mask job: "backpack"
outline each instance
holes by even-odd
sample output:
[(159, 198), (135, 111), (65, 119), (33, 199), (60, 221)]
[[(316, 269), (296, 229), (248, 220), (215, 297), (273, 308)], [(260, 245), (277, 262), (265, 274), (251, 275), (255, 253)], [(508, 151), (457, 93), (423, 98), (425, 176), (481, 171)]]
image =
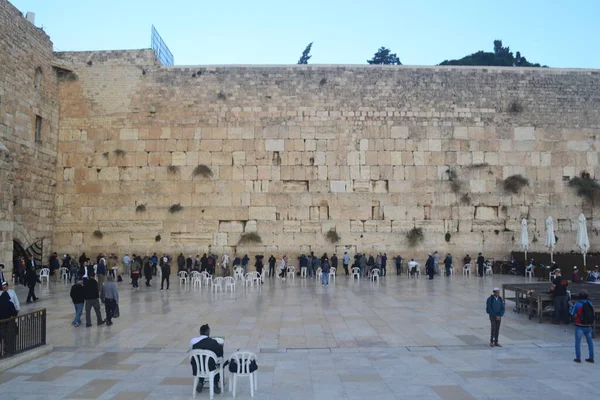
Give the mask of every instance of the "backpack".
[(584, 325), (593, 325), (595, 320), (595, 312), (593, 307), (590, 302), (585, 302), (582, 306), (581, 323)]

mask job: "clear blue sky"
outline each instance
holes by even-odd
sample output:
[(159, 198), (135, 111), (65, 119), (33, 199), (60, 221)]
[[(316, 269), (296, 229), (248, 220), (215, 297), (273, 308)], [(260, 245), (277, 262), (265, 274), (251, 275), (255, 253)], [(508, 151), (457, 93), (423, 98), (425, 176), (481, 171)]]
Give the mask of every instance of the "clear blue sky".
[(519, 51), (530, 61), (557, 67), (600, 68), (600, 0), (422, 0), (418, 1), (386, 0), (355, 1), (327, 0), (215, 0), (211, 1), (191, 0), (10, 0), (21, 12), (32, 11), (36, 13), (36, 24), (43, 27), (53, 40), (56, 51), (150, 48), (150, 26), (154, 24), (174, 55), (176, 65), (225, 64), (295, 64), (307, 44), (314, 41), (311, 64), (364, 64), (380, 46), (385, 46), (396, 52), (404, 65), (434, 65), (446, 59), (458, 58), (479, 50), (492, 51), (494, 39), (500, 39), (514, 51)]

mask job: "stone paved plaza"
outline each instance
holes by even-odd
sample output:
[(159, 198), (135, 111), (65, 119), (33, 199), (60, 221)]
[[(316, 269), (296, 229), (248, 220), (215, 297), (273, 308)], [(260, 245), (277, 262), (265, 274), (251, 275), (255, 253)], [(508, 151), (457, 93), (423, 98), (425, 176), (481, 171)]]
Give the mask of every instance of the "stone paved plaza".
[[(515, 277), (471, 278), (461, 277), (411, 280), (390, 275), (377, 284), (365, 280), (355, 283), (340, 275), (335, 284), (325, 288), (311, 280), (268, 281), (260, 288), (245, 288), (238, 283), (236, 294), (182, 289), (173, 277), (170, 291), (159, 291), (156, 286), (132, 291), (127, 279), (119, 284), (121, 317), (110, 327), (72, 328), (73, 307), (68, 296), (69, 285), (54, 283), (38, 291), (41, 299), (35, 306), (48, 308), (48, 336), (56, 351), (0, 374), (0, 399), (191, 399), (192, 377), (186, 352), (190, 337), (197, 336), (199, 325), (209, 322), (213, 335), (226, 337), (226, 355), (237, 349), (249, 349), (257, 353), (259, 368), (257, 399), (555, 399), (592, 399), (598, 396), (598, 365), (573, 364), (573, 328), (529, 321), (526, 316), (513, 313), (510, 301), (501, 328), (500, 341), (505, 347), (490, 349), (487, 345), (489, 326), (484, 302), (494, 286), (523, 279)], [(249, 386), (246, 378), (238, 387), (238, 398), (249, 398)], [(23, 312), (34, 310), (33, 305), (23, 305)], [(209, 398), (206, 390), (196, 398)], [(23, 303), (25, 291), (17, 288)], [(214, 398), (231, 398), (231, 392)]]

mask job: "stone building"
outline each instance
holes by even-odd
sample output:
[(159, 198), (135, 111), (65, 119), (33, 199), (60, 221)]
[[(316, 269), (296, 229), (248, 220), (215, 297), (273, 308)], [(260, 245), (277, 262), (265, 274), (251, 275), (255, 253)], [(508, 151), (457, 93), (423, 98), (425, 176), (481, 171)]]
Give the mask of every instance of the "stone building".
[[(1, 142), (5, 142), (15, 169), (13, 185), (17, 201), (12, 226), (10, 204), (3, 201), (9, 217), (3, 246), (9, 252), (10, 230), (23, 229), (33, 240), (42, 237), (58, 252), (162, 252), (195, 254), (210, 250), (217, 252), (286, 253), (294, 256), (301, 252), (384, 251), (422, 258), (428, 251), (479, 252), (502, 259), (518, 247), (521, 218), (528, 218), (533, 250), (543, 250), (545, 217), (554, 217), (559, 251), (575, 250), (576, 219), (582, 211), (588, 218), (593, 248), (598, 226), (593, 205), (568, 186), (568, 181), (585, 170), (593, 177), (600, 175), (597, 148), (600, 143), (600, 71), (520, 68), (357, 66), (233, 66), (163, 67), (149, 50), (54, 53), (44, 47), (35, 62), (13, 60), (19, 80), (49, 123), (40, 161), (24, 163), (11, 141), (18, 134), (28, 135), (26, 158), (41, 151), (32, 134), (33, 104), (20, 119), (5, 105), (0, 111)], [(43, 71), (42, 91), (49, 97), (39, 97), (25, 70), (35, 69), (38, 62)], [(37, 200), (27, 204), (38, 213), (29, 225), (22, 222), (22, 192)], [(525, 177), (529, 183), (513, 193), (504, 189), (506, 178)], [(20, 188), (19, 179), (46, 185), (48, 205), (32, 187)], [(422, 227), (423, 241), (411, 248), (406, 233)], [(70, 78), (50, 80), (52, 62), (57, 70)], [(32, 40), (39, 35), (49, 47), (49, 39), (31, 25)], [(0, 9), (4, 18), (12, 8), (3, 1)], [(262, 242), (243, 241), (255, 231)], [(27, 127), (8, 129), (21, 119)], [(2, 87), (3, 98), (16, 89)], [(0, 161), (0, 174), (11, 170)], [(51, 174), (45, 182), (40, 174)]]
[(50, 38), (40, 29), (24, 18), (20, 12), (5, 0), (0, 0), (0, 263), (5, 264), (8, 270), (12, 269), (13, 249), (18, 256), (26, 252), (40, 263), (43, 258), (42, 249), (51, 250), (54, 222), (59, 112), (57, 76), (53, 66), (54, 55)]

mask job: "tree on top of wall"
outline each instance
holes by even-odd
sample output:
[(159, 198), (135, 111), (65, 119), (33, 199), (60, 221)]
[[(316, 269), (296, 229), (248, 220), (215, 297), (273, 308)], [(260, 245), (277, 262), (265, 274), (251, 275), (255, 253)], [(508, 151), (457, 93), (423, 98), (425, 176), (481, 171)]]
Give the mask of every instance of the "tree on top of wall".
[(530, 63), (518, 50), (514, 56), (509, 47), (504, 47), (501, 40), (495, 40), (493, 52), (489, 52), (479, 51), (456, 60), (446, 60), (439, 64), (441, 65), (476, 66), (495, 66), (518, 67), (542, 67), (539, 63)]
[(391, 53), (390, 49), (384, 47), (380, 47), (374, 55), (372, 59), (366, 61), (370, 64), (377, 65), (402, 65), (399, 58), (396, 53)]
[(313, 42), (312, 42), (308, 44), (302, 54), (297, 64), (308, 64), (308, 60), (312, 57), (310, 54)]

